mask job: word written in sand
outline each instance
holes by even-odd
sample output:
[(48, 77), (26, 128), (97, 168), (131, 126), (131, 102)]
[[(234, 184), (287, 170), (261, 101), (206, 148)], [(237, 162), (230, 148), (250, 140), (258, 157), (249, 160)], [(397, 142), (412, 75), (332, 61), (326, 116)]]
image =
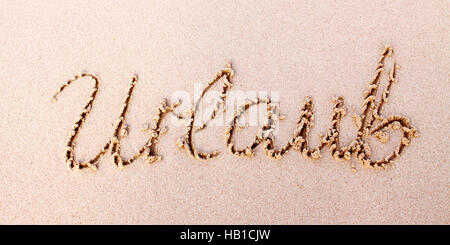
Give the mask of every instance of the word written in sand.
[[(364, 90), (361, 114), (353, 116), (353, 120), (357, 128), (357, 136), (349, 145), (341, 147), (339, 142), (340, 132), (340, 123), (346, 113), (343, 97), (333, 98), (333, 105), (331, 125), (326, 134), (320, 136), (321, 140), (317, 147), (311, 148), (308, 143), (309, 132), (312, 128), (314, 119), (312, 98), (307, 97), (301, 107), (298, 122), (291, 140), (286, 145), (279, 149), (274, 148), (274, 126), (282, 117), (274, 116), (278, 106), (268, 98), (259, 98), (248, 100), (234, 112), (232, 120), (226, 127), (225, 134), (225, 143), (229, 152), (237, 156), (246, 156), (253, 157), (255, 148), (264, 143), (264, 151), (267, 156), (274, 159), (280, 159), (292, 149), (300, 152), (305, 159), (321, 159), (321, 150), (328, 145), (334, 161), (348, 161), (354, 156), (360, 163), (367, 167), (384, 169), (401, 155), (414, 137), (419, 137), (416, 129), (412, 127), (408, 118), (398, 115), (386, 117), (381, 114), (383, 105), (387, 103), (392, 85), (397, 82), (396, 77), (396, 71), (398, 67), (395, 62), (390, 72), (387, 85), (378, 102), (376, 100), (376, 95), (380, 85), (381, 75), (385, 68), (385, 59), (393, 54), (390, 46), (386, 46), (379, 59), (375, 70), (375, 74), (366, 91)], [(62, 85), (53, 98), (53, 102), (61, 92), (71, 84), (81, 78), (90, 78), (95, 83), (90, 96), (73, 127), (66, 145), (65, 154), (65, 161), (68, 168), (72, 170), (91, 169), (96, 170), (99, 161), (109, 150), (114, 164), (121, 168), (129, 165), (141, 157), (151, 164), (162, 159), (157, 153), (155, 147), (163, 134), (167, 132), (167, 128), (162, 126), (164, 117), (170, 114), (187, 121), (185, 134), (177, 142), (177, 146), (185, 150), (189, 155), (198, 160), (207, 160), (215, 158), (220, 152), (199, 152), (193, 141), (193, 134), (207, 127), (206, 123), (194, 129), (194, 119), (197, 112), (199, 102), (209, 89), (220, 80), (224, 81), (222, 87), (220, 98), (215, 105), (209, 119), (214, 119), (220, 112), (224, 112), (227, 95), (233, 84), (234, 73), (231, 64), (227, 64), (204, 89), (198, 101), (192, 105), (185, 115), (176, 113), (175, 108), (180, 105), (181, 101), (171, 102), (163, 100), (157, 110), (154, 126), (144, 129), (149, 136), (147, 141), (131, 159), (124, 159), (120, 153), (121, 139), (127, 135), (127, 127), (125, 123), (127, 112), (135, 86), (138, 81), (137, 76), (133, 76), (118, 118), (113, 135), (92, 159), (82, 162), (75, 160), (74, 149), (77, 137), (83, 124), (91, 111), (98, 92), (100, 81), (98, 77), (92, 74), (84, 73), (79, 74)], [(264, 105), (267, 109), (267, 115), (260, 132), (254, 138), (253, 143), (242, 149), (237, 149), (232, 136), (238, 127), (238, 120), (251, 107), (256, 105)], [(380, 160), (372, 160), (368, 137), (373, 136), (384, 144), (389, 138), (389, 129), (402, 131), (402, 136), (398, 146), (393, 152)]]

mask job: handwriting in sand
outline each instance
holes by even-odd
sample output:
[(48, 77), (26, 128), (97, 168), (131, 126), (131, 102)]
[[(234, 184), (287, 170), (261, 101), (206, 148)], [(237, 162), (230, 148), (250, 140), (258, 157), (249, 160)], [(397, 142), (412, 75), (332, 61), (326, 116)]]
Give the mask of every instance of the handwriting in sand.
[[(324, 135), (320, 135), (321, 139), (319, 145), (313, 148), (308, 145), (309, 132), (312, 128), (314, 116), (312, 97), (307, 97), (301, 107), (299, 118), (292, 139), (279, 149), (274, 146), (275, 137), (273, 133), (273, 126), (282, 117), (276, 117), (274, 111), (278, 109), (278, 105), (273, 103), (269, 97), (248, 100), (234, 112), (232, 121), (226, 126), (225, 135), (225, 143), (229, 152), (237, 156), (246, 156), (253, 157), (255, 148), (262, 144), (264, 145), (264, 151), (267, 156), (274, 159), (280, 159), (291, 150), (299, 151), (305, 159), (321, 159), (321, 150), (328, 145), (334, 161), (348, 161), (354, 156), (360, 163), (367, 167), (384, 169), (401, 155), (412, 139), (419, 136), (418, 131), (412, 127), (408, 118), (396, 115), (387, 117), (382, 115), (382, 108), (388, 101), (392, 85), (397, 82), (396, 77), (396, 71), (398, 67), (395, 63), (389, 74), (388, 83), (378, 102), (376, 100), (376, 95), (380, 85), (381, 75), (385, 68), (385, 59), (391, 56), (393, 51), (390, 46), (386, 46), (379, 59), (375, 70), (375, 74), (366, 91), (364, 91), (361, 113), (352, 117), (357, 129), (357, 136), (348, 146), (340, 146), (339, 140), (340, 132), (340, 122), (346, 113), (343, 97), (334, 98), (331, 125)], [(157, 110), (154, 126), (145, 129), (149, 137), (146, 143), (129, 159), (124, 159), (120, 153), (120, 147), (121, 139), (127, 136), (126, 115), (135, 86), (138, 81), (137, 75), (133, 77), (112, 136), (92, 159), (81, 162), (75, 159), (74, 150), (76, 139), (83, 124), (91, 111), (99, 89), (100, 80), (97, 76), (87, 73), (81, 73), (66, 82), (53, 97), (53, 102), (61, 92), (71, 84), (81, 78), (87, 77), (92, 79), (94, 85), (89, 98), (73, 127), (66, 145), (65, 154), (65, 162), (68, 168), (72, 170), (91, 169), (96, 170), (100, 159), (109, 151), (115, 164), (120, 168), (127, 166), (142, 157), (149, 163), (159, 161), (162, 157), (157, 154), (155, 146), (167, 129), (163, 124), (163, 118), (170, 114), (187, 121), (185, 134), (177, 142), (177, 146), (183, 149), (196, 160), (207, 160), (215, 158), (220, 152), (200, 152), (194, 144), (193, 137), (194, 133), (207, 127), (206, 122), (199, 127), (194, 127), (194, 121), (199, 101), (193, 104), (185, 115), (176, 112), (176, 107), (180, 105), (181, 101), (171, 102), (163, 100)], [(250, 145), (241, 149), (236, 149), (233, 137), (239, 119), (250, 107), (261, 104), (267, 107), (267, 119), (258, 134)], [(223, 83), (220, 97), (210, 116), (211, 121), (219, 113), (225, 110), (225, 106), (227, 95), (233, 84), (234, 73), (231, 64), (227, 64), (203, 90), (202, 96), (214, 85), (223, 78)], [(397, 148), (390, 154), (379, 160), (371, 159), (371, 151), (368, 141), (368, 137), (373, 136), (383, 143), (388, 142), (390, 129), (395, 130), (401, 130), (402, 136)]]

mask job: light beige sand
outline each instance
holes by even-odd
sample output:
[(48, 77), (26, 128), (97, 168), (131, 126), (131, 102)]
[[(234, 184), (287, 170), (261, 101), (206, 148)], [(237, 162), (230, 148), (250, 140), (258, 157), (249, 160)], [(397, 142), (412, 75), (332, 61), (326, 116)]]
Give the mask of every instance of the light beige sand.
[[(450, 224), (449, 161), (449, 25), (449, 6), (448, 1), (313, 1), (306, 3), (271, 1), (163, 1), (159, 2), (101, 1), (0, 1), (0, 83), (2, 94), (0, 98), (0, 224)], [(176, 139), (184, 133), (184, 128), (169, 125), (169, 132), (162, 139), (158, 148), (164, 159), (150, 166), (140, 160), (122, 171), (113, 165), (109, 156), (101, 161), (97, 172), (71, 172), (66, 169), (63, 155), (68, 133), (89, 93), (92, 84), (80, 82), (68, 89), (56, 104), (50, 102), (51, 97), (65, 81), (81, 71), (93, 72), (101, 78), (100, 92), (93, 110), (80, 134), (76, 155), (81, 159), (91, 158), (111, 135), (126, 90), (134, 73), (140, 76), (127, 118), (130, 131), (122, 146), (124, 156), (131, 156), (147, 138), (138, 128), (153, 117), (159, 101), (178, 89), (193, 93), (193, 82), (208, 82), (230, 59), (236, 72), (235, 90), (279, 90), (282, 110), (287, 117), (277, 138), (277, 146), (282, 145), (291, 137), (304, 96), (312, 96), (315, 102), (316, 117), (311, 136), (312, 145), (319, 143), (318, 135), (330, 127), (331, 96), (344, 95), (349, 114), (344, 120), (342, 142), (347, 145), (357, 132), (351, 122), (352, 106), (359, 112), (364, 90), (373, 76), (378, 57), (387, 43), (392, 45), (400, 68), (389, 102), (384, 109), (385, 115), (405, 115), (420, 133), (392, 168), (385, 171), (365, 168), (355, 162), (357, 171), (353, 174), (349, 162), (336, 163), (326, 149), (320, 161), (304, 160), (299, 152), (291, 152), (281, 161), (271, 160), (258, 148), (254, 159), (235, 157), (225, 151), (222, 128), (212, 127), (196, 136), (196, 144), (202, 150), (219, 150), (223, 152), (217, 160), (200, 163), (175, 146)], [(380, 157), (393, 150), (398, 143), (398, 137), (387, 144), (373, 143), (374, 155)]]

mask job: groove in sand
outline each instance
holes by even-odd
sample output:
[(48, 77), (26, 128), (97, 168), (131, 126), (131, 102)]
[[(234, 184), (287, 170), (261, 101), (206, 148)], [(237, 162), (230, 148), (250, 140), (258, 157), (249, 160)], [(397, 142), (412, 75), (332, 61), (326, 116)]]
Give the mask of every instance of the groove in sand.
[[(395, 77), (398, 67), (395, 63), (390, 73), (387, 86), (381, 97), (380, 101), (376, 103), (376, 96), (380, 83), (380, 77), (384, 69), (385, 58), (392, 55), (392, 50), (390, 46), (386, 46), (379, 59), (373, 78), (364, 94), (364, 98), (360, 115), (354, 115), (353, 120), (358, 130), (356, 138), (347, 146), (341, 147), (339, 143), (340, 123), (345, 114), (343, 97), (333, 98), (333, 108), (331, 126), (325, 135), (320, 135), (321, 141), (317, 147), (311, 149), (308, 143), (309, 133), (313, 125), (314, 116), (313, 111), (313, 101), (311, 97), (307, 97), (301, 108), (297, 125), (292, 139), (280, 149), (275, 149), (274, 144), (273, 126), (282, 118), (274, 117), (274, 110), (278, 109), (276, 104), (271, 102), (270, 98), (260, 98), (249, 100), (236, 111), (230, 125), (226, 125), (225, 140), (228, 151), (237, 156), (254, 156), (254, 149), (262, 143), (265, 143), (264, 147), (265, 155), (274, 159), (280, 159), (292, 149), (300, 152), (304, 158), (316, 160), (321, 157), (320, 151), (325, 147), (329, 146), (333, 159), (337, 161), (349, 161), (353, 155), (362, 164), (367, 167), (384, 169), (399, 157), (410, 143), (412, 138), (419, 136), (417, 130), (412, 127), (408, 118), (401, 116), (392, 116), (386, 117), (381, 114), (382, 106), (387, 103), (392, 85), (397, 82)], [(208, 160), (214, 158), (220, 153), (216, 151), (208, 153), (199, 152), (195, 146), (193, 140), (194, 133), (207, 127), (207, 122), (194, 130), (194, 119), (200, 101), (209, 89), (224, 77), (221, 95), (208, 121), (214, 119), (220, 111), (225, 111), (226, 97), (233, 84), (234, 73), (231, 64), (227, 64), (204, 89), (198, 101), (189, 108), (186, 118), (173, 110), (182, 102), (178, 101), (170, 104), (167, 100), (163, 100), (158, 108), (154, 126), (145, 130), (149, 135), (149, 139), (132, 158), (125, 160), (120, 156), (120, 140), (127, 135), (126, 116), (132, 95), (136, 84), (138, 80), (137, 76), (133, 76), (112, 137), (108, 141), (92, 159), (82, 162), (76, 160), (74, 154), (76, 139), (83, 124), (91, 111), (98, 92), (100, 80), (97, 76), (89, 73), (83, 73), (76, 75), (61, 86), (59, 90), (53, 97), (53, 101), (56, 101), (57, 96), (72, 83), (80, 78), (89, 77), (95, 82), (89, 98), (73, 127), (66, 145), (65, 156), (65, 161), (68, 168), (73, 170), (90, 169), (96, 170), (98, 161), (110, 150), (114, 164), (121, 168), (129, 165), (142, 156), (149, 164), (161, 160), (161, 156), (156, 153), (155, 147), (161, 136), (168, 130), (162, 125), (165, 115), (174, 114), (178, 119), (188, 119), (185, 135), (177, 141), (177, 146), (186, 150), (189, 155), (198, 160)], [(233, 134), (237, 128), (238, 120), (251, 106), (265, 104), (267, 109), (267, 117), (260, 133), (256, 135), (252, 143), (243, 149), (236, 149), (233, 140)], [(389, 129), (402, 131), (402, 137), (398, 146), (392, 153), (380, 160), (371, 160), (371, 151), (368, 142), (368, 136), (373, 136), (383, 143), (387, 142)]]

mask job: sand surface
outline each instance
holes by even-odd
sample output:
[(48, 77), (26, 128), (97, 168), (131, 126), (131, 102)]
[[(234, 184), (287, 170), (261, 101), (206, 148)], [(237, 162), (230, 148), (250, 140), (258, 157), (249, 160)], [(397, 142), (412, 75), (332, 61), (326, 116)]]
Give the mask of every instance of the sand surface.
[[(450, 224), (449, 109), (450, 26), (449, 1), (165, 1), (1, 1), (0, 14), (0, 132), (0, 224)], [(79, 135), (76, 154), (79, 159), (91, 158), (111, 135), (132, 75), (139, 74), (139, 80), (128, 113), (129, 136), (122, 142), (123, 154), (129, 158), (148, 138), (139, 129), (154, 116), (160, 100), (178, 90), (194, 93), (194, 83), (208, 83), (227, 61), (232, 61), (236, 76), (234, 89), (245, 91), (279, 91), (282, 111), (287, 116), (277, 136), (277, 146), (284, 144), (292, 136), (301, 103), (310, 95), (315, 103), (315, 125), (311, 133), (311, 145), (319, 143), (318, 135), (330, 127), (331, 96), (344, 96), (348, 115), (343, 122), (342, 143), (349, 144), (356, 132), (351, 120), (352, 106), (360, 110), (364, 91), (373, 76), (379, 56), (386, 44), (390, 44), (400, 67), (390, 100), (383, 110), (385, 115), (404, 115), (422, 135), (413, 141), (393, 167), (385, 171), (365, 168), (353, 160), (358, 172), (351, 172), (350, 162), (335, 162), (326, 149), (319, 161), (306, 160), (297, 152), (291, 152), (281, 161), (270, 160), (259, 147), (254, 158), (238, 158), (226, 152), (222, 127), (211, 127), (195, 136), (196, 145), (203, 151), (222, 150), (218, 159), (205, 162), (196, 161), (175, 146), (176, 139), (184, 133), (184, 128), (168, 124), (169, 130), (157, 147), (164, 160), (149, 166), (142, 159), (122, 171), (112, 164), (109, 155), (100, 162), (98, 171), (72, 172), (66, 169), (63, 153), (69, 132), (89, 94), (92, 82), (78, 82), (63, 92), (57, 103), (51, 103), (51, 97), (66, 80), (83, 71), (95, 73), (101, 78), (100, 91), (93, 110)], [(383, 157), (398, 145), (398, 136), (394, 133), (390, 143), (385, 145), (372, 141), (375, 157)], [(249, 142), (254, 132), (250, 129), (237, 138), (242, 146)]]

